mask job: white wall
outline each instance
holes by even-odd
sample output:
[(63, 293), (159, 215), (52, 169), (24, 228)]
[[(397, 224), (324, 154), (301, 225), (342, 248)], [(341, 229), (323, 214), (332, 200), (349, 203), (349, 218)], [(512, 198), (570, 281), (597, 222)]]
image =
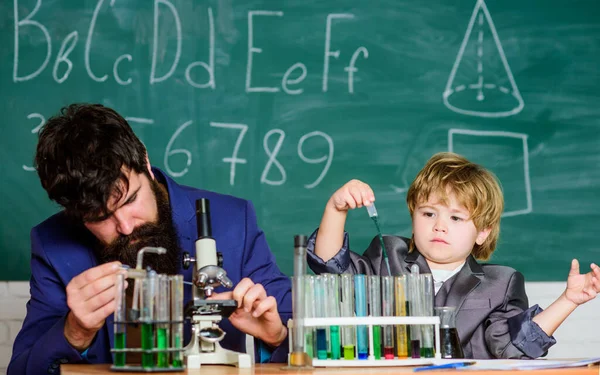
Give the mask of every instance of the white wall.
[(21, 327), (26, 311), (26, 303), (29, 298), (29, 287), (28, 282), (0, 282), (0, 374), (5, 374), (12, 352), (12, 345), (17, 334)]
[[(560, 328), (556, 331), (555, 336), (558, 342), (549, 352), (548, 358), (576, 358), (596, 356), (600, 356), (600, 326), (598, 317), (600, 310), (600, 297), (578, 308)], [(0, 282), (0, 374), (5, 374), (12, 351), (12, 344), (20, 328), (26, 312), (25, 305), (29, 297), (29, 287), (27, 282)], [(549, 282), (542, 283), (527, 283), (526, 288), (531, 304), (539, 304), (543, 309), (561, 294), (565, 287), (565, 283)]]

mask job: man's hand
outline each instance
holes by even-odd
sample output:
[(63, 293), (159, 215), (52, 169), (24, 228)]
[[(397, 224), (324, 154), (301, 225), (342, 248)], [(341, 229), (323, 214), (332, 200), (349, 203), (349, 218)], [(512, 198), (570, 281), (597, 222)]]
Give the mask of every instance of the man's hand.
[(67, 303), (70, 310), (65, 321), (64, 334), (71, 346), (77, 350), (82, 351), (89, 347), (97, 332), (104, 324), (105, 320), (115, 309), (115, 285), (120, 268), (121, 262), (111, 262), (87, 270), (72, 279), (66, 287)]
[(565, 292), (565, 296), (568, 300), (577, 305), (580, 305), (596, 297), (596, 296), (600, 291), (600, 267), (593, 263), (590, 265), (591, 271), (585, 274), (580, 274), (579, 262), (574, 258), (572, 261), (571, 267), (567, 281), (567, 288)]
[(236, 286), (233, 291), (213, 294), (209, 299), (223, 300), (232, 299), (236, 301), (238, 308), (229, 318), (232, 325), (241, 331), (257, 338), (269, 345), (275, 347), (279, 346), (287, 336), (287, 330), (283, 324), (277, 310), (277, 304), (275, 298), (271, 296), (267, 296), (265, 289), (261, 284), (255, 284), (248, 278), (244, 278)]

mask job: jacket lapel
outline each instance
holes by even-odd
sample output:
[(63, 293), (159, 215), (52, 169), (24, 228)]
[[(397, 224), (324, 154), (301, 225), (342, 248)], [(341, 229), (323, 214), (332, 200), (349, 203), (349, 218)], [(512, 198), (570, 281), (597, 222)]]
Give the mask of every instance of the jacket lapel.
[(420, 253), (417, 249), (413, 249), (413, 251), (408, 254), (405, 259), (406, 263), (405, 270), (406, 268), (407, 273), (410, 273), (410, 269), (413, 264), (417, 264), (419, 267), (419, 273), (432, 273), (424, 257)]
[(485, 275), (482, 268), (471, 255), (467, 259), (465, 266), (461, 269), (451, 287), (446, 300), (446, 306), (456, 306), (456, 310), (459, 310), (467, 297), (476, 286), (482, 281), (479, 279)]
[[(193, 234), (197, 233), (195, 214), (195, 202), (191, 201), (189, 196), (185, 190), (176, 182), (168, 176), (160, 169), (152, 167), (153, 172), (158, 181), (162, 183), (166, 186), (169, 196), (169, 203), (171, 207), (172, 218), (178, 237), (180, 248), (182, 252), (188, 252), (192, 257), (196, 257), (195, 250), (195, 243), (196, 237), (192, 238), (189, 234)], [(191, 282), (195, 267), (192, 265), (185, 271), (180, 263), (178, 269), (178, 273), (184, 275), (184, 281)], [(192, 297), (191, 288), (184, 288), (184, 301), (189, 301)]]

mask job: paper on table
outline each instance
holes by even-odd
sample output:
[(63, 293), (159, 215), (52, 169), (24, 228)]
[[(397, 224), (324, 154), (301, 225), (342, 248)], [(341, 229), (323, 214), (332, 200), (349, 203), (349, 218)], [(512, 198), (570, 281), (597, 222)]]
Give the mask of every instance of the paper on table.
[(591, 358), (578, 360), (498, 360), (477, 360), (477, 364), (470, 366), (457, 369), (461, 371), (480, 370), (527, 370), (548, 369), (559, 368), (580, 367), (598, 363), (600, 363), (600, 357)]

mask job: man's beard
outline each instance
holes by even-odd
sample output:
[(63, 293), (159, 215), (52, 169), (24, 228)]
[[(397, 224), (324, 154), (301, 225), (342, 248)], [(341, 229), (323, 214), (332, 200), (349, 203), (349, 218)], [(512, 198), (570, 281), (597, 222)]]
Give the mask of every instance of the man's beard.
[(176, 274), (181, 263), (181, 253), (177, 233), (172, 221), (172, 215), (166, 191), (155, 179), (149, 179), (154, 197), (157, 203), (158, 219), (157, 223), (147, 223), (135, 228), (130, 235), (122, 235), (109, 244), (96, 249), (96, 253), (102, 263), (110, 262), (116, 260), (135, 269), (137, 260), (137, 252), (144, 247), (148, 246), (155, 247), (164, 247), (168, 252), (163, 255), (144, 253), (143, 262), (143, 268), (150, 267), (158, 273), (171, 274)]

